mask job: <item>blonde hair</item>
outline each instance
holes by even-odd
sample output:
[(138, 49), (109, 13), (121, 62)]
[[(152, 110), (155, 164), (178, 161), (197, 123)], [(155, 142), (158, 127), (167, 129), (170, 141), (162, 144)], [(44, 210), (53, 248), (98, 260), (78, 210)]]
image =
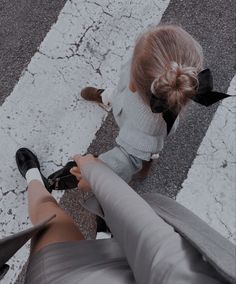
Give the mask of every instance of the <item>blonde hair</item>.
[(164, 100), (169, 108), (175, 111), (179, 111), (195, 93), (198, 85), (197, 75), (203, 68), (203, 55), (201, 46), (194, 38), (179, 26), (171, 25), (164, 25), (148, 31), (139, 37), (135, 46), (131, 66), (131, 81), (135, 86), (137, 90), (147, 103), (149, 102), (152, 94)]

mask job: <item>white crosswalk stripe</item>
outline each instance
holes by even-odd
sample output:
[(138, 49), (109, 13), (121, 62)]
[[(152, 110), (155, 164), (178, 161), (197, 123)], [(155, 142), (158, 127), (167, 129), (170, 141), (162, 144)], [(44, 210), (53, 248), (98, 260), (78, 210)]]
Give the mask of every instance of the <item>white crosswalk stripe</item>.
[[(188, 176), (182, 185), (182, 189), (177, 196), (177, 201), (187, 207), (204, 220), (211, 226), (231, 241), (236, 244), (236, 173), (236, 146), (235, 142), (236, 132), (236, 102), (235, 97), (231, 97), (224, 100), (220, 105), (217, 110), (206, 134), (199, 148), (195, 159), (192, 166), (189, 171)], [(232, 96), (236, 94), (236, 75), (232, 80), (228, 92)]]
[[(0, 108), (0, 139), (1, 143), (0, 154), (2, 166), (0, 170), (0, 212), (1, 226), (0, 237), (26, 228), (29, 223), (27, 215), (25, 183), (16, 169), (14, 158), (15, 151), (22, 146), (28, 147), (37, 152), (45, 173), (50, 173), (65, 162), (72, 153), (84, 153), (93, 139), (103, 120), (106, 116), (106, 112), (99, 106), (80, 100), (79, 94), (80, 88), (89, 84), (103, 86), (114, 86), (118, 79), (117, 72), (122, 61), (132, 47), (137, 34), (150, 24), (157, 24), (169, 3), (168, 0), (157, 1), (151, 0), (130, 2), (125, 4), (120, 1), (98, 1), (100, 2), (71, 0), (66, 3), (60, 14), (57, 22), (52, 28), (36, 53), (11, 94)], [(26, 259), (27, 248), (23, 247), (9, 263), (13, 267), (4, 279), (5, 283), (13, 283)], [(60, 198), (61, 194), (56, 194), (56, 198)]]

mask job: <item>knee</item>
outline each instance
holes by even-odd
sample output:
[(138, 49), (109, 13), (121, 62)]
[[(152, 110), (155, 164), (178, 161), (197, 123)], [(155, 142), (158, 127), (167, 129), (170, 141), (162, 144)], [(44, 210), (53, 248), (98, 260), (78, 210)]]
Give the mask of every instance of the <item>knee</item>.
[(61, 208), (55, 199), (51, 196), (45, 196), (40, 199), (37, 208), (35, 208), (34, 215), (35, 216), (40, 220), (46, 216), (44, 215), (48, 216), (52, 214), (56, 214), (56, 218), (54, 218), (51, 222), (51, 224), (64, 223), (73, 222), (72, 218)]
[(51, 196), (45, 196), (39, 199), (38, 200), (34, 207), (29, 209), (31, 210), (29, 212), (30, 214), (30, 218), (33, 224), (36, 224), (57, 211), (58, 205), (57, 201)]

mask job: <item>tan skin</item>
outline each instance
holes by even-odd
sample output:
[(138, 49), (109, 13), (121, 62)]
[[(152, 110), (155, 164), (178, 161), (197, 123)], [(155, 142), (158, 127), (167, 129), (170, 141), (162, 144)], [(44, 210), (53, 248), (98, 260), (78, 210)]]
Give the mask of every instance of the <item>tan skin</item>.
[(135, 93), (137, 90), (137, 89), (134, 83), (131, 81), (129, 85), (129, 88), (131, 92)]
[[(57, 202), (40, 181), (34, 180), (29, 183), (27, 193), (28, 191), (28, 206), (29, 216), (33, 225), (37, 224), (51, 216), (55, 214), (57, 216), (51, 221), (50, 221), (47, 228), (36, 235), (33, 239), (31, 245), (31, 255), (38, 251), (51, 244), (62, 242), (71, 241), (77, 241), (84, 240), (84, 237), (78, 227), (74, 222), (72, 218), (59, 206)], [(79, 182), (81, 178), (81, 174), (78, 174), (78, 170), (83, 164), (94, 162), (95, 158), (91, 155), (87, 155), (82, 157), (81, 155), (75, 155), (73, 158), (77, 164), (78, 167), (75, 174)]]
[(79, 167), (74, 167), (70, 170), (71, 174), (72, 174), (76, 177), (79, 182), (78, 183), (78, 188), (82, 190), (87, 192), (91, 190), (91, 189), (87, 181), (83, 178), (81, 174), (80, 169)]

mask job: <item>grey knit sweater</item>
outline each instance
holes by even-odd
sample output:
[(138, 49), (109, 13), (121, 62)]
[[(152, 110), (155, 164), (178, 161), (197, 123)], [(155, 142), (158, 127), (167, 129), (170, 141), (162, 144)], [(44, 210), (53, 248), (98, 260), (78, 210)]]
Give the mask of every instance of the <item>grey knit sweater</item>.
[[(121, 67), (120, 79), (116, 90), (111, 94), (110, 100), (114, 117), (120, 129), (118, 136), (116, 140), (117, 144), (124, 148), (128, 153), (143, 160), (150, 160), (152, 155), (160, 152), (164, 145), (164, 141), (167, 136), (167, 127), (161, 113), (152, 113), (150, 106), (146, 104), (138, 93), (133, 93), (129, 90), (130, 72), (130, 60)], [(174, 133), (178, 125), (179, 117), (178, 117), (170, 133)]]

